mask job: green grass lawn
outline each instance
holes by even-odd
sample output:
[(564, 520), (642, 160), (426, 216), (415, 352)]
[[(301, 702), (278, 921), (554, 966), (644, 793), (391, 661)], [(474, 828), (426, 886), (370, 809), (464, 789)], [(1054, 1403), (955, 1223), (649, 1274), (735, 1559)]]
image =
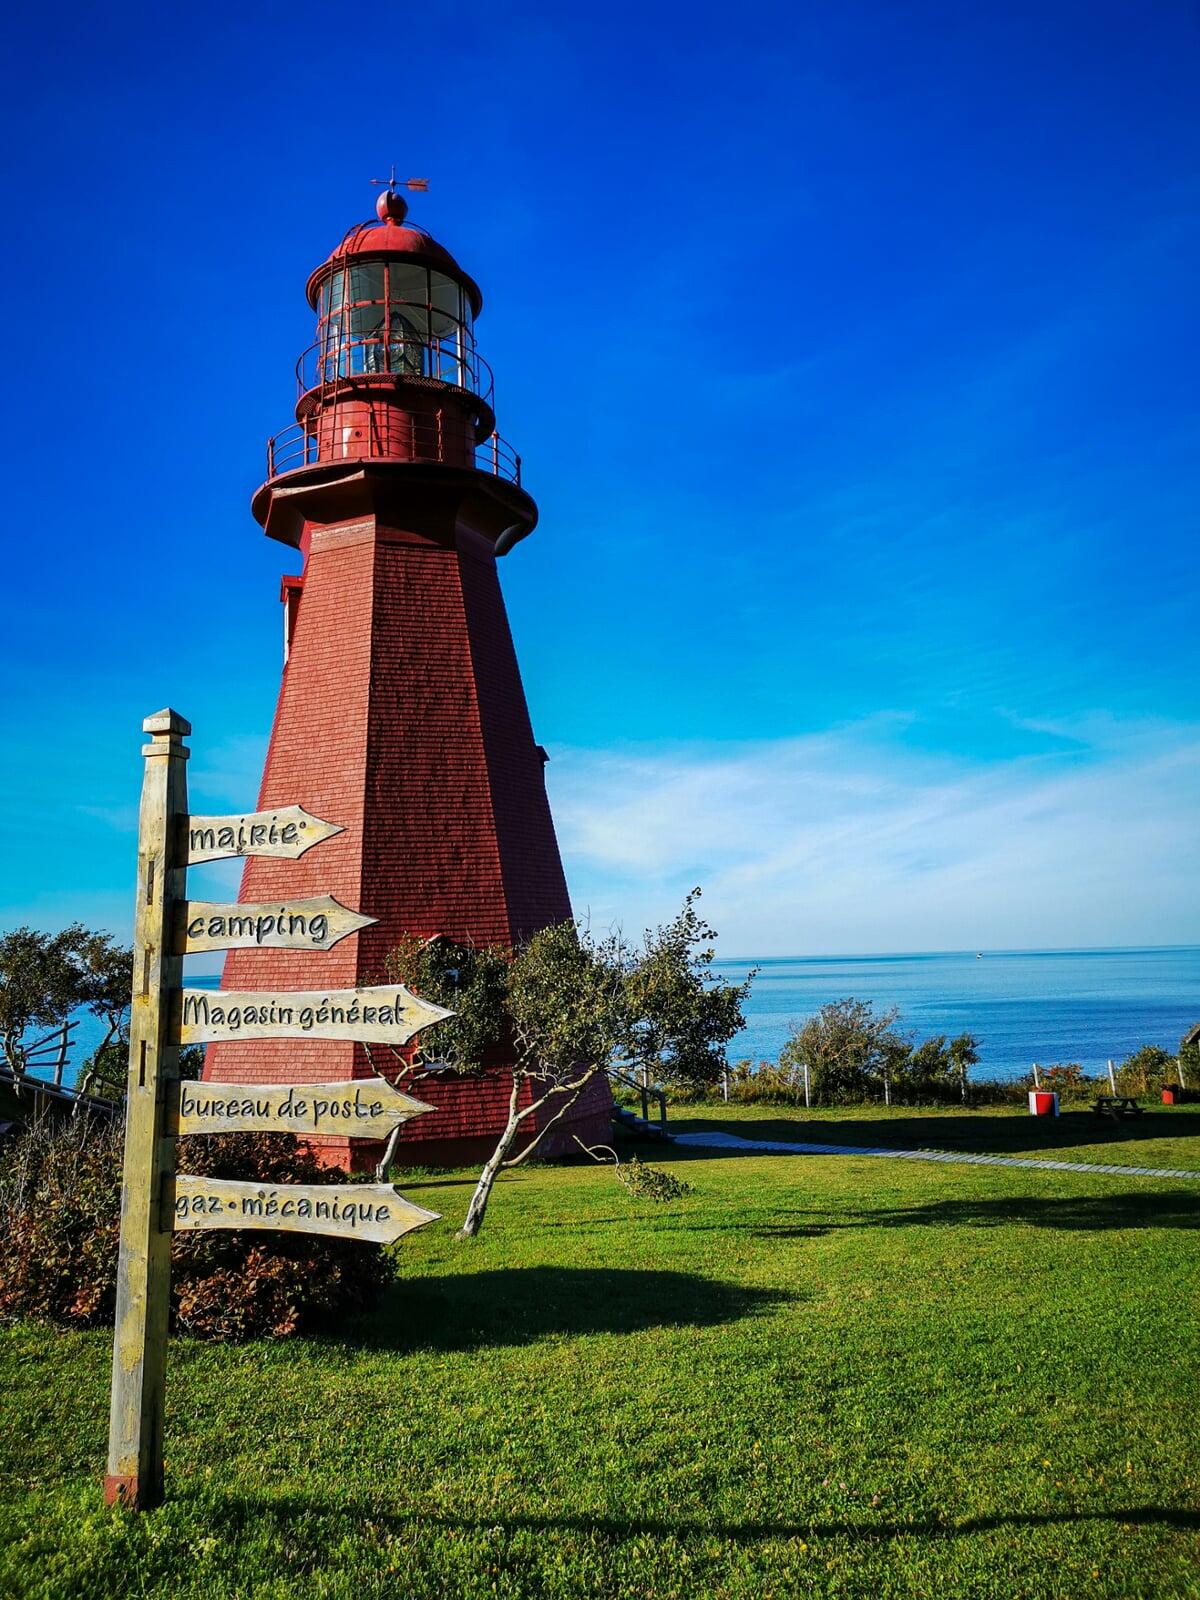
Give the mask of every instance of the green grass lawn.
[[(451, 1237), (469, 1196), (469, 1174), (412, 1178), (404, 1190), (447, 1217), (402, 1243), (398, 1281), (382, 1309), (335, 1337), (221, 1348), (172, 1341), (166, 1423), (168, 1504), (142, 1518), (101, 1507), (110, 1339), (26, 1326), (0, 1333), (4, 1427), (0, 1432), (0, 1596), (336, 1597), (778, 1597), (798, 1595), (963, 1597), (1200, 1595), (1197, 1287), (1200, 1282), (1200, 1182), (837, 1157), (664, 1153), (649, 1156), (692, 1182), (693, 1194), (666, 1208), (628, 1200), (610, 1172), (589, 1166), (523, 1169), (501, 1180), (482, 1238), (466, 1246)], [(958, 1148), (1200, 1168), (1200, 1115), (1179, 1108), (1112, 1131), (1081, 1115), (1050, 1128), (1013, 1114), (803, 1114), (708, 1107), (680, 1109), (681, 1126), (719, 1125), (749, 1136)]]

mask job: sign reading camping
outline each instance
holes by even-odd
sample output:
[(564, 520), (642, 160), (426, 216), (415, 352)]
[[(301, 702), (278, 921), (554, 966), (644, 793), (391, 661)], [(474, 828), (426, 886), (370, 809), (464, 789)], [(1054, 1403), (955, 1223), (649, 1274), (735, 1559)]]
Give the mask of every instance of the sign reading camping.
[(310, 1037), (401, 1046), (422, 1030), (453, 1014), (417, 998), (402, 984), (340, 991), (212, 991), (183, 988), (179, 1040), (184, 1044), (283, 1037)]
[(214, 1082), (182, 1082), (175, 1087), (173, 1132), (184, 1135), (259, 1131), (385, 1139), (398, 1124), (434, 1108), (398, 1090), (380, 1076), (375, 1078), (300, 1085), (249, 1085)]
[(394, 984), (333, 991), (215, 991), (183, 987), (182, 957), (201, 951), (254, 948), (320, 952), (376, 921), (326, 895), (277, 903), (225, 904), (187, 899), (186, 868), (230, 857), (258, 855), (292, 859), (344, 830), (297, 805), (230, 817), (190, 816), (186, 807), (187, 721), (167, 708), (145, 719), (145, 766), (139, 820), (133, 1002), (131, 1020), (106, 1500), (145, 1510), (162, 1500), (165, 1353), (170, 1301), (171, 1239), (173, 1231), (248, 1228), (323, 1234), (383, 1244), (438, 1218), (388, 1185), (322, 1184), (268, 1185), (175, 1173), (175, 1138), (180, 1135), (273, 1131), (313, 1137), (386, 1138), (404, 1121), (434, 1109), (378, 1078), (305, 1084), (180, 1083), (180, 1044), (290, 1037), (404, 1045), (418, 1032), (453, 1015)]
[(305, 950), (328, 950), (349, 935), (373, 924), (378, 920), (351, 910), (329, 895), (283, 903), (244, 903), (226, 904), (187, 900), (179, 911), (177, 942), (179, 953), (188, 954), (235, 948), (275, 948)]

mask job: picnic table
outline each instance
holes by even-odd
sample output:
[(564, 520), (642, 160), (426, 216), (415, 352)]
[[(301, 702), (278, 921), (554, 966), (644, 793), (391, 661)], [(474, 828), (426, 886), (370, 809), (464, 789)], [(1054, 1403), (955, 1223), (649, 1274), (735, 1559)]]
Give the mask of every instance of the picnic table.
[(1102, 1095), (1098, 1095), (1093, 1108), (1096, 1114), (1109, 1116), (1116, 1122), (1122, 1118), (1141, 1115), (1143, 1109), (1138, 1103), (1136, 1097), (1125, 1095)]

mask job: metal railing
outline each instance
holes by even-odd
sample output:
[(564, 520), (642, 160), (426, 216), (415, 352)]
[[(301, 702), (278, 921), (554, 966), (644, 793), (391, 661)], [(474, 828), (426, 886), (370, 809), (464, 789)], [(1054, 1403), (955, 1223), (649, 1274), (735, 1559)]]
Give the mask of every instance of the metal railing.
[(522, 464), (520, 455), (495, 432), (480, 444), (471, 444), (462, 428), (444, 428), (440, 413), (427, 423), (408, 417), (399, 420), (391, 414), (380, 418), (360, 413), (348, 418), (355, 427), (341, 428), (328, 412), (321, 411), (269, 438), (267, 448), (267, 479), (308, 466), (352, 460), (414, 461), (466, 466), (521, 487)]
[(462, 335), (415, 337), (404, 330), (383, 330), (354, 338), (335, 332), (309, 346), (296, 363), (298, 398), (346, 380), (382, 376), (409, 377), (442, 383), (467, 391), (491, 406), (494, 392), (493, 374), (488, 364)]
[(644, 1070), (636, 1077), (610, 1066), (608, 1072), (609, 1081), (616, 1081), (633, 1089), (639, 1094), (641, 1103), (641, 1121), (650, 1126), (649, 1101), (653, 1096), (657, 1100), (659, 1129), (665, 1136), (667, 1121), (667, 1100), (666, 1091), (660, 1086), (652, 1083)]

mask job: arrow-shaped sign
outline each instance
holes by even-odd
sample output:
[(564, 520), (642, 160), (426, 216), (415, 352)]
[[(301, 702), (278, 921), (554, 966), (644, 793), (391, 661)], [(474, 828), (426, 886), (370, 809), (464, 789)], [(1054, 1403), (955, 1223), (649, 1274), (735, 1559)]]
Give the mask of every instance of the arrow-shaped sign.
[(236, 948), (276, 948), (326, 951), (345, 937), (375, 923), (377, 919), (354, 912), (329, 895), (296, 901), (228, 904), (197, 901), (186, 901), (177, 910), (177, 955)]
[(339, 1185), (311, 1184), (271, 1186), (264, 1184), (179, 1174), (173, 1180), (173, 1230), (178, 1231), (247, 1228), (324, 1234), (386, 1244), (440, 1216), (408, 1201), (392, 1185)]
[(226, 816), (183, 816), (179, 824), (183, 831), (185, 864), (189, 866), (231, 857), (264, 856), (292, 859), (300, 857), (310, 848), (343, 831), (342, 827), (310, 815), (299, 804), (261, 813)]
[(340, 991), (262, 991), (228, 992), (183, 988), (181, 994), (180, 1044), (282, 1037), (300, 1037), (402, 1045), (418, 1033), (455, 1013), (417, 998), (404, 985), (387, 985)]
[(169, 1131), (182, 1135), (259, 1131), (277, 1131), (308, 1135), (327, 1134), (369, 1139), (385, 1139), (398, 1124), (435, 1108), (398, 1090), (379, 1075), (367, 1078), (327, 1083), (259, 1085), (209, 1081), (176, 1083), (172, 1097), (174, 1115), (168, 1118)]

